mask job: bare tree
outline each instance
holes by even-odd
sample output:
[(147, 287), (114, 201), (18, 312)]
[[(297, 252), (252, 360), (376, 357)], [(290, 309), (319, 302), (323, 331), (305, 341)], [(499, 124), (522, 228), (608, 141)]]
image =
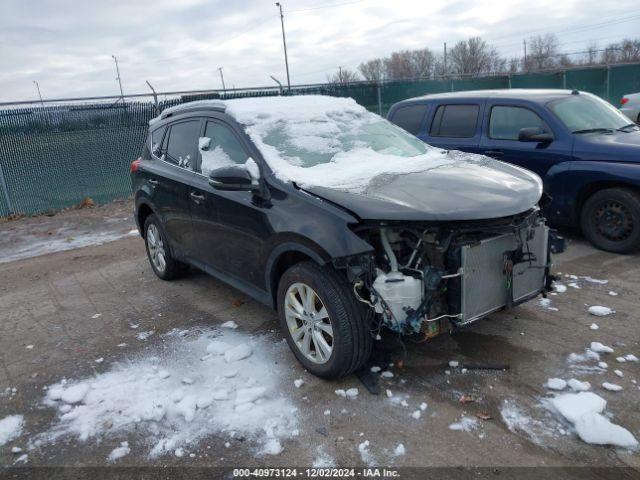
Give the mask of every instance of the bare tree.
[(513, 74), (518, 72), (520, 68), (521, 63), (521, 59), (518, 57), (513, 57), (509, 59), (508, 64), (508, 72)]
[(384, 59), (384, 65), (387, 78), (393, 80), (412, 78), (413, 76), (412, 61), (412, 52), (408, 50), (393, 52), (388, 58)]
[(385, 78), (385, 71), (383, 59), (377, 58), (361, 63), (358, 68), (363, 78), (368, 81), (378, 82)]
[(338, 71), (332, 75), (329, 75), (327, 78), (328, 83), (332, 84), (343, 85), (359, 81), (358, 73), (352, 70), (343, 67), (339, 67)]
[(548, 34), (544, 35), (540, 35), (530, 38), (528, 43), (529, 49), (529, 53), (527, 56), (527, 61), (525, 66), (525, 70), (542, 70), (556, 67), (558, 64), (558, 42), (557, 37), (553, 34)]
[(449, 55), (451, 68), (452, 72), (459, 75), (478, 75), (478, 74), (504, 70), (507, 62), (501, 58), (497, 50), (489, 45), (479, 37), (474, 37), (464, 41), (460, 41), (454, 46)]
[(624, 39), (623, 42), (610, 44), (603, 52), (601, 59), (601, 63), (627, 63), (640, 61), (640, 38), (636, 39)]
[(431, 50), (427, 48), (411, 51), (411, 62), (412, 78), (422, 78), (431, 76), (433, 73), (435, 65), (435, 55)]

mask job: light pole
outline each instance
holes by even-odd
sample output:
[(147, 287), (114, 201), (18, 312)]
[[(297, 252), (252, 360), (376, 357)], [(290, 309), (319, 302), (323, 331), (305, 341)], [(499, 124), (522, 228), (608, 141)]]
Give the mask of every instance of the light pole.
[(282, 31), (284, 51), (287, 80), (288, 90), (290, 93), (290, 80), (288, 60), (286, 42), (285, 30), (284, 25), (284, 19), (283, 15), (282, 6), (280, 2), (276, 2), (275, 6), (278, 6), (280, 14), (281, 20)]
[(226, 88), (223, 75), (222, 68), (223, 67), (219, 67), (218, 69), (220, 74), (223, 90), (226, 94)]
[(115, 55), (112, 55), (113, 60), (114, 59), (116, 70), (117, 75), (116, 79), (118, 82), (122, 100), (124, 103), (124, 97), (119, 68), (117, 58)]
[(35, 85), (37, 89), (38, 94), (42, 107), (44, 107), (44, 104), (40, 89), (38, 82), (34, 80), (33, 82)]

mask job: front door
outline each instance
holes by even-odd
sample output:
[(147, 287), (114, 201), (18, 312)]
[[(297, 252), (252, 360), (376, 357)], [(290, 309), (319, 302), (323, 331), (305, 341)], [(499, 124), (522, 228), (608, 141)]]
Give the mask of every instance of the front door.
[(194, 238), (197, 249), (197, 260), (218, 272), (264, 290), (264, 272), (259, 269), (264, 251), (264, 241), (271, 235), (264, 207), (255, 204), (253, 193), (249, 191), (219, 191), (208, 184), (209, 174), (217, 168), (233, 165), (244, 165), (249, 158), (249, 147), (230, 126), (221, 120), (207, 119), (199, 143), (199, 179), (190, 192), (191, 199), (190, 204)]
[(482, 137), (480, 153), (510, 163), (520, 166), (536, 173), (544, 180), (548, 171), (555, 165), (570, 158), (571, 146), (564, 141), (557, 138), (548, 143), (518, 141), (520, 129), (535, 127), (542, 132), (555, 134), (542, 117), (529, 107), (506, 104), (494, 104), (490, 106), (487, 104), (488, 118)]

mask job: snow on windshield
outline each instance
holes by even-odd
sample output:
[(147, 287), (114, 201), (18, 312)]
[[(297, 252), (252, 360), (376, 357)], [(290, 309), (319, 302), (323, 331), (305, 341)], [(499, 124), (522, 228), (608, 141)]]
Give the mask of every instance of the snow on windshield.
[(306, 96), (249, 98), (226, 101), (227, 112), (246, 128), (248, 134), (259, 149), (277, 177), (285, 181), (294, 181), (302, 186), (319, 186), (359, 192), (364, 190), (375, 177), (385, 174), (404, 174), (422, 171), (453, 162), (442, 150), (430, 147), (398, 127), (370, 112), (350, 98), (342, 98), (311, 95)]

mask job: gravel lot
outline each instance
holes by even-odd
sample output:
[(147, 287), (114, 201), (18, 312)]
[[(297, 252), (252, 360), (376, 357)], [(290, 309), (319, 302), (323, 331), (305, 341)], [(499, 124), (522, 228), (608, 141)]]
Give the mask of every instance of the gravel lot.
[[(118, 465), (218, 466), (293, 465), (492, 466), (588, 466), (640, 468), (639, 452), (586, 444), (544, 404), (550, 393), (544, 386), (549, 377), (590, 381), (591, 390), (607, 400), (606, 413), (640, 439), (640, 363), (617, 363), (617, 355), (640, 354), (640, 256), (619, 256), (594, 250), (579, 237), (571, 237), (567, 252), (555, 257), (556, 271), (562, 272), (566, 292), (549, 295), (551, 310), (536, 300), (506, 313), (498, 313), (466, 330), (422, 344), (407, 343), (404, 361), (401, 347), (393, 336), (385, 337), (380, 346), (394, 365), (391, 378), (381, 378), (383, 396), (369, 395), (354, 375), (338, 382), (324, 382), (306, 373), (282, 343), (274, 313), (213, 278), (194, 271), (183, 279), (169, 283), (156, 279), (148, 265), (142, 240), (132, 235), (131, 205), (125, 201), (91, 209), (70, 211), (51, 217), (30, 218), (0, 224), (0, 418), (24, 414), (22, 434), (0, 447), (0, 465), (12, 466), (25, 451), (27, 466), (105, 465), (112, 450), (127, 441), (131, 452), (116, 461)], [(43, 404), (48, 387), (66, 378), (70, 381), (101, 375), (136, 359), (161, 357), (178, 344), (196, 347), (195, 339), (209, 334), (231, 319), (240, 326), (232, 333), (271, 342), (267, 360), (277, 370), (275, 394), (298, 410), (287, 412), (296, 422), (296, 431), (281, 438), (281, 454), (264, 454), (264, 433), (258, 424), (255, 434), (234, 435), (221, 428), (180, 445), (181, 450), (149, 457), (152, 444), (143, 421), (118, 431), (113, 425), (100, 425), (103, 432), (83, 440), (76, 435), (47, 436), (58, 422), (56, 408)], [(594, 361), (568, 362), (570, 353), (582, 354), (593, 340), (611, 346), (616, 353), (600, 355), (609, 367), (601, 370)], [(37, 241), (73, 245), (93, 235), (86, 243), (103, 241), (107, 243), (10, 261), (1, 261), (43, 252)], [(468, 370), (448, 367), (452, 359), (464, 364), (508, 364), (508, 371)], [(586, 311), (592, 305), (606, 305), (616, 313), (597, 318)], [(356, 399), (342, 398), (334, 390), (359, 388)], [(604, 381), (622, 385), (623, 391), (610, 392), (600, 386)], [(404, 445), (404, 456), (395, 452), (399, 443)], [(305, 381), (298, 389), (294, 384), (296, 378)], [(609, 281), (604, 285), (583, 277)], [(24, 452), (11, 453), (15, 445)], [(420, 410), (420, 419), (411, 415)]]

